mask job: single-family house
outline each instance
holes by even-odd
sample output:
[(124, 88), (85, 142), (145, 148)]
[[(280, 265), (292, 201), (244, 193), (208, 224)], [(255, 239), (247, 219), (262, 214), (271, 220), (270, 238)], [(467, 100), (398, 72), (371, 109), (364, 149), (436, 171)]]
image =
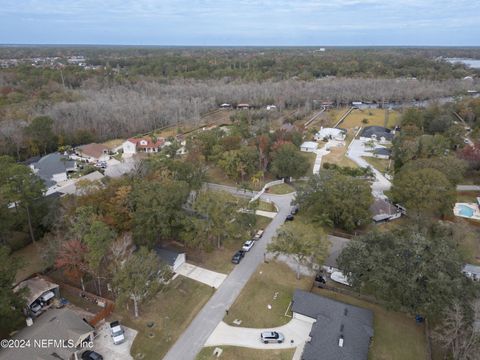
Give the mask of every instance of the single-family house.
[(237, 105), (237, 109), (250, 109), (250, 105), (247, 103), (241, 103)]
[(338, 128), (325, 128), (321, 127), (320, 131), (317, 132), (314, 137), (316, 141), (322, 141), (335, 140), (342, 141), (345, 139), (346, 135), (346, 130)]
[(14, 335), (13, 340), (24, 341), (30, 341), (31, 346), (19, 347), (9, 347), (0, 351), (0, 360), (57, 360), (61, 359), (68, 360), (79, 360), (82, 352), (88, 348), (82, 348), (82, 345), (87, 342), (93, 341), (94, 337), (94, 328), (83, 319), (76, 313), (68, 308), (57, 309), (51, 308), (41, 316), (35, 319), (31, 325), (24, 328)]
[(374, 149), (372, 153), (374, 157), (381, 159), (390, 159), (391, 155), (391, 149), (383, 147), (378, 147)]
[(232, 105), (227, 103), (224, 103), (220, 105), (220, 108), (225, 109), (231, 109), (232, 107)]
[(387, 222), (401, 217), (402, 213), (400, 209), (392, 204), (388, 201), (382, 198), (375, 198), (374, 201), (370, 207), (370, 211), (372, 215), (372, 219), (374, 223), (378, 223)]
[(158, 257), (165, 263), (169, 266), (172, 272), (174, 272), (182, 265), (186, 262), (186, 253), (180, 253), (176, 251), (159, 246), (156, 246), (154, 249)]
[(274, 110), (278, 110), (277, 109), (276, 105), (267, 105), (266, 108), (268, 111)]
[(480, 281), (480, 266), (478, 266), (470, 264), (466, 264), (461, 272), (465, 275), (475, 281)]
[(71, 160), (66, 156), (60, 153), (56, 152), (44, 156), (37, 162), (30, 164), (30, 166), (35, 174), (39, 176), (45, 183), (48, 188), (52, 187), (63, 181), (66, 181), (68, 177), (68, 174), (77, 171), (77, 166), (75, 161)]
[(314, 152), (316, 151), (318, 147), (318, 143), (316, 142), (311, 141), (307, 141), (303, 143), (302, 143), (300, 147), (300, 150), (304, 152)]
[(95, 143), (92, 143), (80, 146), (75, 149), (75, 153), (80, 157), (88, 161), (89, 162), (94, 163), (100, 161), (106, 161), (110, 159), (109, 151), (110, 153), (110, 148), (104, 145)]
[(296, 127), (292, 124), (288, 122), (287, 122), (283, 124), (282, 125), (280, 129), (281, 131), (288, 132), (286, 133), (292, 132), (296, 130)]
[(370, 126), (363, 128), (360, 134), (360, 140), (367, 141), (373, 140), (382, 143), (390, 143), (393, 139), (394, 135), (390, 129), (380, 126)]
[(165, 143), (165, 138), (158, 138), (147, 136), (143, 136), (145, 137), (130, 138), (123, 143), (122, 146), (124, 154), (135, 154), (138, 152), (154, 153), (159, 152)]
[(50, 305), (54, 298), (59, 298), (59, 285), (58, 285), (38, 276), (24, 280), (14, 287), (13, 291), (17, 293), (26, 288), (26, 296), (25, 294), (26, 304), (25, 313), (29, 316), (37, 316), (46, 309)]
[(309, 339), (306, 343), (300, 359), (304, 360), (367, 360), (370, 343), (374, 333), (373, 328), (373, 311), (337, 301), (298, 289), (294, 293), (292, 305), (293, 318), (313, 323)]
[(105, 177), (103, 174), (98, 171), (93, 172), (78, 178), (68, 180), (66, 184), (56, 189), (56, 192), (63, 196), (68, 194), (73, 195), (84, 195), (87, 187), (83, 186), (79, 186), (79, 184), (85, 185), (87, 184), (91, 185), (90, 189), (93, 187), (99, 189), (102, 185), (100, 181)]

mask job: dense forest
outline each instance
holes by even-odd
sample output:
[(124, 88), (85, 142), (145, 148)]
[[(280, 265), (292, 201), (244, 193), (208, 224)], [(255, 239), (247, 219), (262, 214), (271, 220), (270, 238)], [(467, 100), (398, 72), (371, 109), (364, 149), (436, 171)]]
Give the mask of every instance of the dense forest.
[[(257, 108), (273, 103), (280, 109), (312, 109), (315, 100), (322, 101), (328, 100), (342, 106), (353, 101), (388, 102), (399, 103), (467, 94), (469, 90), (479, 90), (478, 70), (466, 68), (463, 64), (452, 64), (442, 58), (449, 56), (480, 57), (477, 49), (349, 48), (335, 48), (322, 51), (312, 48), (138, 48), (122, 47), (102, 48), (34, 47), (6, 47), (0, 49), (0, 59), (20, 59), (18, 66), (0, 69), (0, 153), (12, 155), (22, 159), (42, 152), (30, 143), (37, 138), (32, 121), (39, 116), (46, 116), (52, 121), (36, 127), (51, 132), (57, 145), (76, 145), (92, 141), (101, 141), (151, 131), (166, 125), (197, 122), (202, 114), (216, 108), (222, 103), (248, 103)], [(29, 58), (58, 57), (58, 66), (34, 66), (28, 63)], [(75, 55), (83, 55), (92, 69), (67, 64), (66, 57)]]

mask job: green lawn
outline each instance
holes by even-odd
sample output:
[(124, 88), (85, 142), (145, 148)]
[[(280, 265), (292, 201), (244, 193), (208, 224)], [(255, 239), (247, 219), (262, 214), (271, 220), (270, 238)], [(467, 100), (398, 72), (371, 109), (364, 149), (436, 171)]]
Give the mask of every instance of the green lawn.
[[(308, 175), (312, 174), (315, 161), (316, 157), (316, 155), (315, 153), (307, 152), (301, 152), (302, 156), (303, 156), (308, 160), (309, 164), (309, 170), (307, 171), (307, 175)], [(319, 148), (324, 145), (320, 144), (319, 143)]]
[(271, 187), (268, 189), (268, 193), (281, 195), (286, 194), (288, 194), (294, 192), (295, 190), (291, 185), (284, 183), (283, 184), (275, 185)]
[[(309, 290), (312, 283), (311, 277), (303, 277), (299, 280), (296, 279), (295, 274), (289, 267), (281, 263), (275, 262), (268, 262), (260, 265), (243, 290), (233, 305), (229, 310), (229, 314), (223, 320), (232, 326), (234, 319), (242, 320), (241, 327), (273, 327), (280, 326), (289, 322), (292, 318), (284, 315), (292, 299), (294, 291), (297, 288)], [(266, 307), (269, 305), (273, 306), (270, 310)]]
[(369, 360), (414, 360), (426, 358), (426, 340), (423, 326), (416, 325), (414, 318), (402, 313), (387, 310), (380, 306), (349, 296), (326, 290), (315, 288), (314, 293), (357, 306), (371, 309), (374, 313), (374, 335), (373, 340), (369, 354)]
[[(355, 109), (349, 114), (339, 126), (341, 128), (349, 129), (357, 127), (376, 126), (385, 126), (385, 109), (367, 109), (363, 110)], [(398, 123), (399, 119), (399, 113), (395, 111), (389, 111), (388, 116), (387, 127), (392, 128)], [(367, 119), (365, 124), (364, 119)]]
[[(126, 325), (139, 331), (131, 349), (131, 355), (135, 358), (141, 358), (147, 360), (156, 360), (162, 358), (208, 300), (214, 291), (211, 287), (207, 286), (195, 281), (179, 276), (169, 284), (165, 291), (161, 292), (147, 303), (140, 306), (140, 317), (136, 320), (131, 313), (132, 306), (129, 313), (123, 308), (117, 308), (112, 316), (122, 321)], [(150, 322), (154, 323), (152, 327), (147, 326)]]
[[(232, 240), (224, 242), (222, 248), (218, 249), (216, 248), (209, 251), (202, 251), (195, 249), (187, 250), (187, 258), (190, 263), (215, 271), (217, 271), (226, 274), (230, 273), (233, 269), (235, 265), (231, 263), (231, 259), (234, 253), (241, 248), (244, 242), (250, 237), (246, 233), (245, 237), (237, 240)], [(271, 219), (263, 216), (256, 216), (257, 220), (251, 235), (259, 229), (264, 229), (270, 223)]]
[(277, 210), (274, 204), (264, 201), (259, 200), (258, 210), (274, 212), (277, 212)]
[(342, 146), (338, 147), (334, 147), (330, 149), (330, 153), (326, 155), (322, 158), (322, 167), (324, 163), (328, 163), (335, 164), (339, 166), (344, 166), (348, 167), (357, 168), (358, 166), (355, 162), (346, 156), (346, 152), (347, 148), (346, 146)]
[(218, 358), (212, 355), (215, 347), (207, 347), (202, 350), (197, 357), (196, 360), (212, 360), (216, 359), (223, 360), (291, 360), (296, 349), (276, 350), (261, 350), (238, 347), (226, 346), (219, 346), (223, 351), (222, 355)]
[(31, 275), (35, 273), (43, 271), (45, 269), (45, 265), (41, 256), (41, 252), (43, 248), (44, 244), (40, 241), (29, 244), (23, 248), (14, 252), (12, 256), (13, 256), (23, 263), (23, 266), (17, 271), (16, 278), (16, 282), (19, 282), (25, 279)]
[(391, 161), (389, 160), (365, 156), (367, 157), (361, 157), (365, 160), (374, 168), (379, 171), (383, 174), (388, 173), (390, 170), (390, 163)]

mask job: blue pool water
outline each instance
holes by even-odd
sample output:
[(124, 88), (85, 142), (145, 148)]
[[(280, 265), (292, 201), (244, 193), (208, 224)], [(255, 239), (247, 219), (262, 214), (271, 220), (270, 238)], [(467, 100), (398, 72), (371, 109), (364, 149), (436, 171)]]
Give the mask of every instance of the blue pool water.
[(462, 204), (457, 206), (459, 206), (459, 214), (466, 217), (472, 217), (474, 213), (474, 210), (470, 207)]

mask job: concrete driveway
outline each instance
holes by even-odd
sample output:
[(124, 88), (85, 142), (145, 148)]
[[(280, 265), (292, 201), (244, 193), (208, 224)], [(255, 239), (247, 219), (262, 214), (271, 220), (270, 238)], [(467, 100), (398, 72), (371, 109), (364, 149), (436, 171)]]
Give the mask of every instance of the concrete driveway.
[(323, 147), (314, 151), (316, 155), (316, 157), (313, 168), (313, 174), (319, 174), (321, 167), (322, 160), (323, 156), (324, 156), (330, 153), (330, 148), (335, 147), (344, 146), (344, 141), (333, 140), (329, 140)]
[[(284, 222), (286, 217), (290, 212), (292, 208), (290, 204), (295, 194), (279, 195), (263, 194), (260, 199), (274, 202), (278, 210), (278, 214), (265, 229), (262, 240), (258, 242), (246, 256), (244, 260), (234, 268), (222, 284), (193, 320), (187, 328), (170, 349), (163, 360), (194, 360), (211, 334), (222, 320), (225, 315), (225, 310), (231, 307), (237, 297), (245, 285), (260, 263), (264, 261), (264, 255), (266, 251), (267, 244), (271, 241), (277, 230)], [(253, 197), (256, 193), (235, 188), (223, 185), (211, 184), (206, 184), (209, 188), (226, 191), (238, 196)]]
[[(308, 339), (312, 326), (313, 322), (306, 321), (293, 318), (288, 324), (275, 328), (251, 328), (231, 326), (221, 321), (207, 340), (204, 346), (218, 346), (225, 345), (236, 346), (259, 349), (281, 349), (294, 348), (305, 343)], [(260, 341), (260, 333), (266, 331), (276, 331), (282, 333), (285, 337), (285, 341), (280, 344), (265, 344)]]
[(93, 350), (97, 352), (103, 356), (104, 360), (133, 360), (133, 358), (130, 354), (130, 350), (133, 342), (137, 334), (136, 330), (126, 327), (122, 325), (122, 326), (125, 331), (125, 335), (126, 341), (123, 343), (118, 345), (114, 345), (112, 339), (110, 335), (109, 323), (105, 322), (100, 328), (97, 332), (98, 334), (94, 341), (94, 346)]
[(178, 267), (175, 272), (180, 275), (184, 276), (191, 279), (205, 284), (212, 287), (217, 288), (221, 285), (227, 276), (227, 275), (199, 267), (185, 262), (185, 263)]
[(372, 193), (376, 196), (381, 197), (385, 197), (384, 191), (389, 190), (391, 186), (391, 182), (381, 173), (376, 169), (370, 166), (370, 164), (364, 159), (361, 157), (366, 153), (365, 150), (364, 142), (355, 138), (350, 144), (346, 155), (361, 167), (365, 168), (369, 166), (371, 167), (375, 175), (375, 179), (372, 185)]

